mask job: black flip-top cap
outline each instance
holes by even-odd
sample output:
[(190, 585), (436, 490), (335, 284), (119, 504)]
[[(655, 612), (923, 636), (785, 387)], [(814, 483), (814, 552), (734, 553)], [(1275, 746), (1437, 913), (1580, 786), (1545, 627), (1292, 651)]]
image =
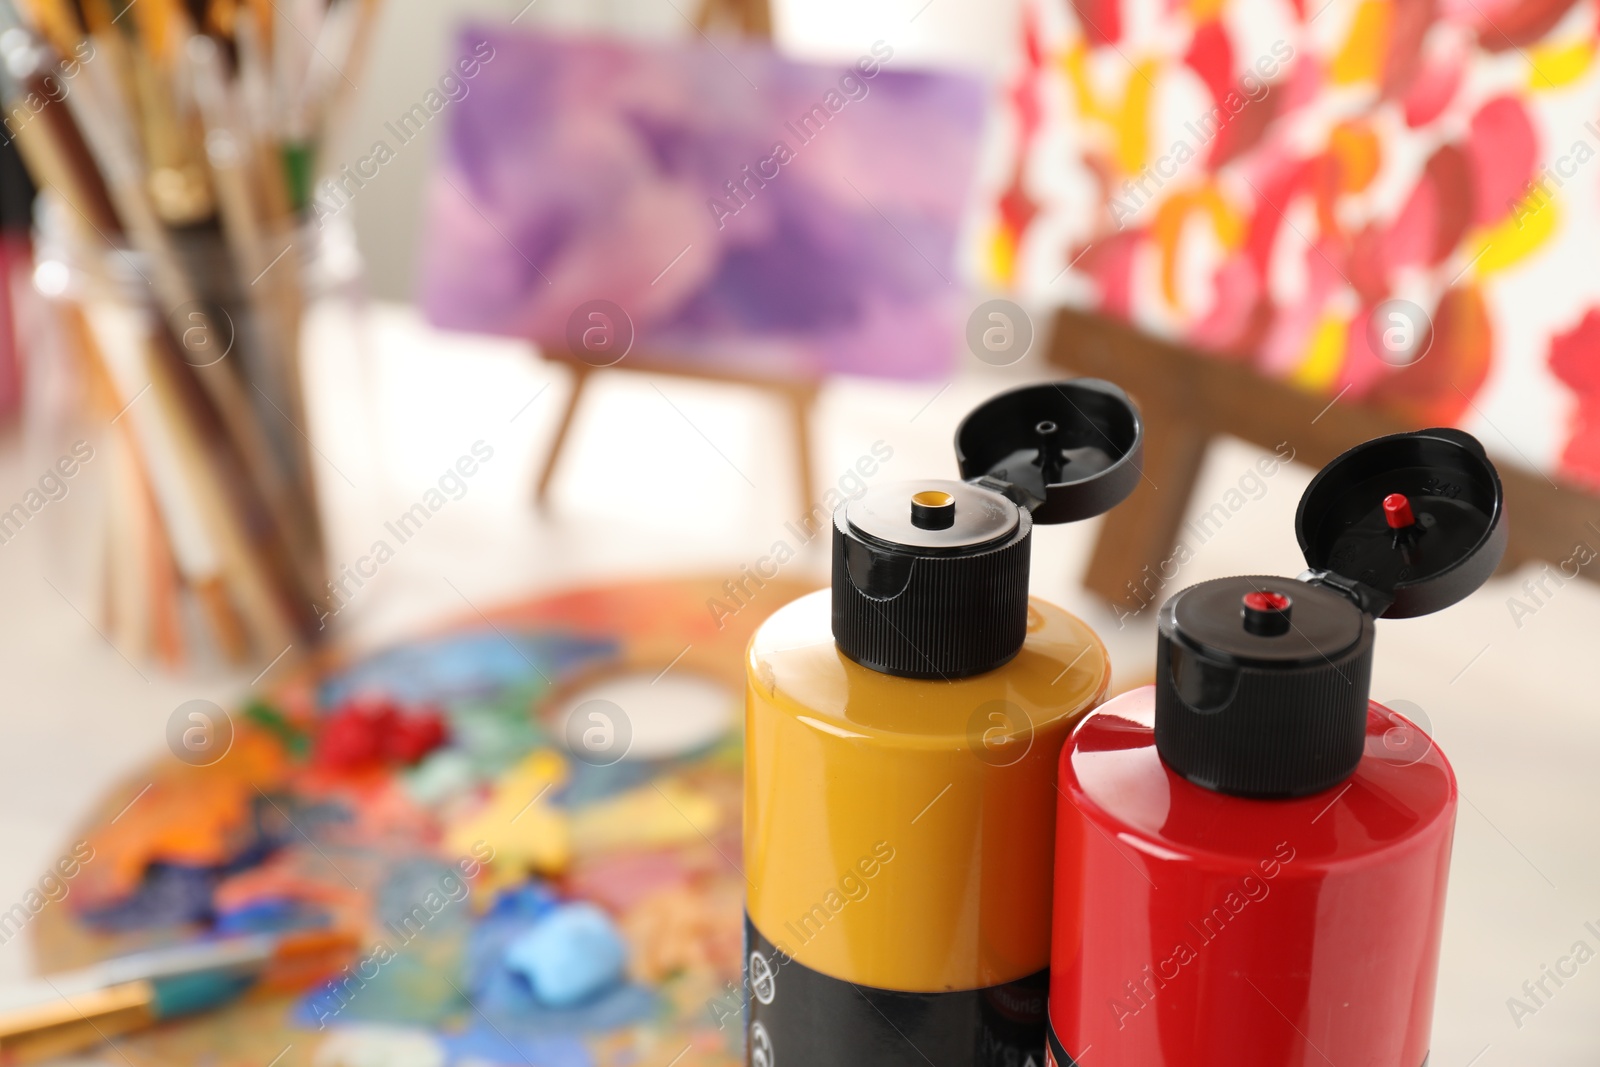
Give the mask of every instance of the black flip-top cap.
[(1107, 512), (1131, 493), (1142, 475), (1143, 428), (1139, 412), (1122, 388), (1101, 379), (1081, 379), (1027, 386), (999, 394), (974, 409), (957, 428), (956, 451), (962, 478), (997, 490), (1031, 511), (1034, 523), (1053, 524), (1077, 521)]
[(1221, 793), (1254, 797), (1296, 796), (1317, 792), (1346, 778), (1362, 757), (1373, 653), (1374, 620), (1338, 591), (1284, 578), (1244, 576), (1211, 580), (1183, 590), (1164, 605), (1159, 615), (1155, 732), (1158, 751), (1169, 767), (1190, 781)]
[(834, 516), (832, 628), (837, 645), (852, 659), (879, 672), (906, 677), (947, 679), (967, 676), (998, 668), (1017, 654), (1025, 640), (1032, 523), (1027, 511), (995, 491), (960, 482), (928, 480), (882, 485), (839, 507)]
[(1505, 552), (1507, 537), (1501, 481), (1480, 442), (1468, 433), (1447, 427), (1377, 438), (1349, 450), (1322, 469), (1303, 494), (1296, 517), (1297, 538), (1308, 565), (1329, 584), (1343, 586), (1360, 595), (1367, 611), (1384, 618), (1408, 618), (1440, 611), (1469, 595), (1490, 578)]
[(906, 677), (955, 679), (995, 669), (1014, 657), (1025, 642), (1031, 533), (1034, 522), (1062, 523), (1101, 514), (1125, 498), (1138, 482), (1142, 428), (1137, 410), (1121, 390), (1108, 382), (1081, 379), (1009, 391), (982, 404), (959, 425), (955, 446), (964, 482), (929, 480), (876, 487), (834, 512), (832, 617), (835, 640), (843, 654), (877, 671)]
[(1376, 617), (1411, 617), (1431, 613), (1459, 601), (1489, 578), (1504, 552), (1506, 537), (1501, 481), (1478, 440), (1456, 429), (1431, 429), (1374, 439), (1339, 456), (1314, 478), (1300, 502), (1296, 523), (1300, 545), (1312, 569), (1299, 580), (1262, 577), (1221, 578), (1185, 589), (1169, 600), (1160, 613), (1155, 721), (1156, 746), (1167, 766), (1189, 780), (1218, 792), (1257, 797), (1300, 796), (1334, 786), (1353, 772), (1363, 755)]

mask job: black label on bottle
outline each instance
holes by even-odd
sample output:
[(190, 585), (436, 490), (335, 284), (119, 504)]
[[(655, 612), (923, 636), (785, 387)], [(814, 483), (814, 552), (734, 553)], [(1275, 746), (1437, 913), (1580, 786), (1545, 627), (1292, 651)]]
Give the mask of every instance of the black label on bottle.
[(1047, 1024), (1048, 1054), (1047, 1067), (1076, 1067), (1076, 1061), (1066, 1053), (1053, 1028), (1053, 1024)]
[(1003, 985), (943, 993), (911, 993), (886, 990), (829, 977), (809, 968), (781, 952), (745, 918), (745, 972), (746, 1064), (758, 1067), (1044, 1067), (1044, 1030), (1048, 992), (1048, 970)]

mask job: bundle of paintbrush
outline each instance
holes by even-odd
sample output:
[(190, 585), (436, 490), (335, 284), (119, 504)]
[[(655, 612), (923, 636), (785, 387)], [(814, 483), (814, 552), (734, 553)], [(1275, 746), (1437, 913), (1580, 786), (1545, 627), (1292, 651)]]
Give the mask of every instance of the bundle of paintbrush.
[(106, 603), (117, 641), (174, 663), (186, 657), (188, 615), (204, 617), (216, 646), (234, 660), (314, 639), (326, 580), (313, 460), (300, 369), (300, 334), (307, 290), (303, 272), (317, 245), (318, 228), (304, 221), (317, 159), (369, 34), (377, 0), (0, 0), (0, 75), (7, 137), (14, 137), (41, 191), (40, 227), (69, 269), (41, 273), (41, 286), (56, 295), (66, 349), (77, 355), (90, 400), (107, 421), (114, 469)]

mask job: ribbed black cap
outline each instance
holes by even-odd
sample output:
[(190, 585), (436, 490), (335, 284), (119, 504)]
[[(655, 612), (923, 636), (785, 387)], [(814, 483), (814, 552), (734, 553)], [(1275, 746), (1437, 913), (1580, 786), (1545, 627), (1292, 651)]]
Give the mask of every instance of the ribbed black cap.
[(1281, 578), (1243, 576), (1213, 580), (1186, 589), (1167, 602), (1159, 616), (1155, 733), (1159, 755), (1177, 774), (1206, 788), (1240, 796), (1281, 797), (1315, 793), (1347, 778), (1362, 758), (1374, 643), (1374, 621), (1350, 600), (1331, 590)]
[(832, 630), (840, 650), (859, 663), (883, 673), (914, 678), (957, 678), (992, 670), (1013, 659), (1025, 641), (1032, 517), (1000, 493), (962, 482), (930, 481), (880, 486), (834, 512)]

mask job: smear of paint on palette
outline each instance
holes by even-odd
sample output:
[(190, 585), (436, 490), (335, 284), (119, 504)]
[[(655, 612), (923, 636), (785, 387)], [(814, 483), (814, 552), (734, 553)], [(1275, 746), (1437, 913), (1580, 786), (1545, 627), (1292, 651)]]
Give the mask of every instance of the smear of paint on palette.
[(379, 653), (325, 679), (319, 689), (319, 702), (330, 707), (375, 691), (409, 703), (450, 703), (492, 693), (511, 686), (550, 681), (580, 666), (615, 656), (619, 648), (614, 641), (579, 637), (560, 633), (504, 633), (494, 630), (446, 636)]

